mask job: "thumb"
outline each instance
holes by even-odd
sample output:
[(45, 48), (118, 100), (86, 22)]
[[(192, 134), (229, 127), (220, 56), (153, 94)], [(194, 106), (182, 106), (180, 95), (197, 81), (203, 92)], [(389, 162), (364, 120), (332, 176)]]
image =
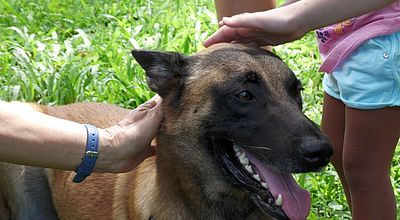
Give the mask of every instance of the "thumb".
[(150, 99), (144, 103), (143, 103), (136, 108), (137, 110), (141, 111), (145, 111), (153, 109), (155, 106), (160, 105), (160, 104), (162, 100), (160, 96), (158, 95), (153, 96), (151, 99)]

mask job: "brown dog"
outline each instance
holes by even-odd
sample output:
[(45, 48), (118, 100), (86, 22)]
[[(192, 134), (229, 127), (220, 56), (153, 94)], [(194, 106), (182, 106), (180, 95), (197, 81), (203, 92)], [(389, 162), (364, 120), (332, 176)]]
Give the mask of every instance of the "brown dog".
[[(2, 166), (0, 184), (2, 194), (13, 219), (52, 219), (57, 214), (59, 219), (174, 219), (216, 219), (306, 219), (310, 206), (309, 194), (298, 186), (289, 173), (317, 171), (327, 164), (332, 153), (332, 149), (327, 139), (320, 131), (301, 111), (300, 83), (292, 72), (277, 56), (261, 49), (241, 45), (219, 44), (190, 57), (179, 54), (151, 51), (133, 51), (133, 56), (146, 71), (150, 88), (164, 98), (163, 105), (164, 118), (157, 139), (157, 156), (147, 159), (132, 172), (120, 174), (93, 174), (80, 184), (71, 183), (74, 172), (50, 170), (45, 173), (35, 170), (37, 178), (27, 179), (28, 168), (9, 164)], [(119, 121), (129, 111), (108, 105), (92, 104), (74, 104), (60, 107), (34, 107), (49, 115), (103, 127), (107, 127)], [(51, 195), (46, 194), (47, 185), (34, 182), (47, 176)]]

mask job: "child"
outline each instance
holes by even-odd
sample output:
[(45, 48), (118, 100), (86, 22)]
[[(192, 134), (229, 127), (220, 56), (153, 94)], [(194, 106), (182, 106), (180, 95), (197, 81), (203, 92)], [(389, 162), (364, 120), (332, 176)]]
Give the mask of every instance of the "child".
[(332, 162), (340, 177), (354, 220), (366, 220), (371, 219), (396, 220), (396, 202), (389, 175), (393, 154), (400, 135), (400, 1), (388, 0), (372, 0), (368, 1), (354, 0), (302, 0), (291, 1), (279, 8), (261, 12), (242, 14), (221, 20), (219, 30), (205, 42), (205, 46), (220, 42), (240, 42), (261, 45), (276, 45), (298, 39), (311, 30), (317, 29), (320, 50), (323, 60), (320, 70), (326, 72), (323, 82), (325, 92), (322, 121), (322, 128), (332, 141), (334, 148)]

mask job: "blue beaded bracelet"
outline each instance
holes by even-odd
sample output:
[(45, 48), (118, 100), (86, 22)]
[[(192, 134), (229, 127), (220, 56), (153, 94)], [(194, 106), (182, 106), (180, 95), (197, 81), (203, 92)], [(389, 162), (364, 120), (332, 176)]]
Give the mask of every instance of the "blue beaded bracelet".
[(86, 179), (91, 174), (94, 169), (96, 161), (98, 156), (99, 140), (99, 136), (98, 131), (96, 127), (88, 124), (86, 124), (84, 125), (87, 131), (86, 151), (81, 163), (77, 168), (75, 171), (76, 175), (73, 179), (74, 184), (75, 183), (79, 183)]

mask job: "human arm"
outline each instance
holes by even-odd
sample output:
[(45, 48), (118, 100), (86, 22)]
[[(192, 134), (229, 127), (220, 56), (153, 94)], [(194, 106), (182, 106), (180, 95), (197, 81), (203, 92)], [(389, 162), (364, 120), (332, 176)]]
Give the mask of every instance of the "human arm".
[[(87, 135), (85, 127), (81, 124), (65, 120), (52, 117), (38, 112), (21, 108), (16, 104), (0, 101), (0, 161), (35, 166), (45, 167), (68, 170), (74, 170), (81, 162), (85, 149)], [(157, 131), (162, 118), (161, 105), (161, 99), (156, 98), (140, 106), (128, 114), (128, 116), (116, 125), (105, 129), (98, 129), (99, 133), (99, 156), (96, 163), (95, 171), (110, 172), (125, 172), (131, 170), (146, 158), (154, 154), (154, 150), (151, 148), (150, 144)]]
[(397, 0), (372, 0), (368, 1), (354, 0), (301, 0), (285, 6), (261, 12), (249, 13), (240, 14), (232, 17), (225, 17), (220, 22), (220, 28), (211, 36), (205, 42), (205, 46), (207, 47), (215, 43), (222, 42), (236, 42), (251, 43), (259, 45), (276, 45), (292, 41), (300, 38), (310, 31), (325, 26), (343, 21), (350, 18), (358, 16), (383, 7)]

